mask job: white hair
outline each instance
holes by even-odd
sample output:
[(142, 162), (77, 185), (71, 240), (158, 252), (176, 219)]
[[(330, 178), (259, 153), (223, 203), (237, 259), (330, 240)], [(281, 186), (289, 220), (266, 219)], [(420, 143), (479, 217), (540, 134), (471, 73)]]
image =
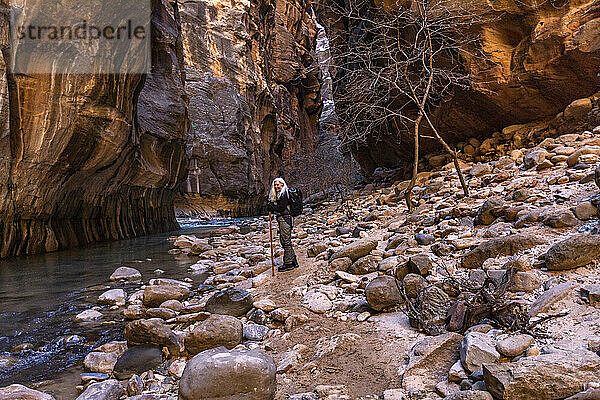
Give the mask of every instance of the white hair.
[[(272, 183), (271, 188), (269, 195), (269, 201), (274, 202), (275, 202), (282, 197), (281, 196), (285, 194), (287, 196), (288, 191), (288, 187), (286, 183), (283, 178), (279, 177), (278, 177), (274, 179)], [(279, 193), (276, 192), (275, 187), (275, 182), (279, 182), (283, 184), (283, 187)]]

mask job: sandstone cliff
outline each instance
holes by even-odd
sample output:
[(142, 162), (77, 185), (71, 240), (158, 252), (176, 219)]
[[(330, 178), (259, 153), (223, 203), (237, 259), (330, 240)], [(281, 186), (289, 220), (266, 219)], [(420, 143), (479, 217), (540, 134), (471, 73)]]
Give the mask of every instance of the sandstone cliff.
[[(600, 87), (600, 2), (587, 0), (539, 2), (505, 0), (492, 2), (482, 1), (463, 3), (493, 17), (487, 22), (472, 28), (480, 38), (480, 42), (486, 56), (485, 60), (463, 56), (462, 62), (473, 77), (472, 90), (455, 92), (453, 97), (439, 106), (435, 114), (436, 122), (445, 136), (456, 142), (473, 137), (484, 137), (500, 130), (504, 127), (553, 117), (574, 100), (593, 95)], [(410, 133), (400, 132), (401, 140), (391, 137), (373, 137), (354, 149), (354, 155), (368, 173), (379, 166), (395, 167), (413, 158)], [(317, 9), (317, 15), (330, 33), (335, 59), (340, 62), (347, 47), (353, 40), (360, 40), (360, 27), (331, 14), (329, 6), (335, 0), (320, 0)], [(424, 139), (424, 150), (434, 150), (435, 141)], [(344, 91), (343, 83), (338, 82), (336, 90)]]
[(190, 157), (190, 172), (181, 189), (187, 194), (177, 200), (178, 213), (244, 215), (256, 211), (261, 205), (271, 178), (289, 170), (294, 154), (300, 150), (310, 152), (316, 147), (318, 139), (317, 125), (321, 107), (319, 76), (319, 69), (314, 52), (317, 32), (308, 2), (301, 0), (264, 0), (225, 2), (213, 0), (181, 1), (180, 8), (186, 67), (186, 90), (189, 96), (191, 128), (189, 145)]
[(0, 25), (3, 56), (0, 62), (0, 165), (0, 257), (49, 251), (109, 239), (116, 239), (178, 228), (173, 211), (173, 193), (185, 176), (186, 168), (185, 146), (188, 123), (186, 99), (183, 91), (181, 46), (176, 11), (166, 2), (154, 0), (152, 4), (152, 71), (147, 75), (86, 75), (65, 73), (61, 74), (20, 75), (5, 73), (9, 64), (7, 8), (3, 8), (3, 19)]

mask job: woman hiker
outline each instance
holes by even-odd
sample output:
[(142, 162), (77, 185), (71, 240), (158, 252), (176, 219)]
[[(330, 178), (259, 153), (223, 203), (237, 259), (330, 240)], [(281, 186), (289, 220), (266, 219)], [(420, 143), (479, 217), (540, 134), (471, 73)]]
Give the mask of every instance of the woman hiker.
[(288, 187), (284, 180), (278, 177), (273, 180), (267, 203), (267, 210), (276, 214), (279, 230), (280, 242), (284, 250), (283, 265), (278, 267), (278, 271), (282, 272), (290, 270), (299, 266), (293, 249), (291, 236), (293, 224), (291, 215), (288, 207), (289, 203)]

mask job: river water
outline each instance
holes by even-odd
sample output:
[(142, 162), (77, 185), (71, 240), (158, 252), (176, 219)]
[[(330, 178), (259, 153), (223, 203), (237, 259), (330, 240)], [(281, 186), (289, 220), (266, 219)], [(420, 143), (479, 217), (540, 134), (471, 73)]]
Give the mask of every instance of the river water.
[[(255, 219), (202, 221), (187, 219), (179, 221), (183, 230), (173, 232), (93, 245), (83, 248), (73, 249), (40, 255), (22, 257), (0, 261), (0, 387), (15, 383), (29, 384), (52, 378), (69, 367), (79, 364), (90, 350), (102, 344), (122, 337), (123, 326), (121, 313), (107, 314), (118, 323), (97, 323), (76, 324), (73, 319), (76, 314), (95, 305), (98, 296), (110, 287), (108, 278), (117, 267), (124, 265), (140, 270), (144, 281), (160, 276), (156, 269), (165, 270), (164, 277), (175, 278), (185, 277), (187, 268), (194, 263), (194, 259), (184, 255), (172, 255), (167, 253), (172, 246), (167, 237), (178, 234), (195, 234), (206, 237), (207, 232), (218, 226), (236, 224), (249, 231), (260, 221)], [(30, 349), (15, 351), (15, 346), (30, 344)], [(106, 316), (108, 307), (101, 310)]]

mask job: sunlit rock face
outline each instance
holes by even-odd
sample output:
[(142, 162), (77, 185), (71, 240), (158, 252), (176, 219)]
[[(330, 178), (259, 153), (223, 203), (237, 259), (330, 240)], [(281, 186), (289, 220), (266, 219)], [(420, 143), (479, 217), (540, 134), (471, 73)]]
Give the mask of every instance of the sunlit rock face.
[[(152, 6), (152, 71), (148, 74), (115, 75), (111, 74), (77, 75), (66, 73), (57, 74), (21, 75), (6, 74), (9, 52), (3, 51), (0, 61), (0, 257), (50, 251), (100, 240), (117, 239), (178, 228), (173, 211), (174, 190), (186, 176), (186, 143), (188, 119), (182, 67), (183, 56), (175, 10), (167, 3), (154, 0)], [(0, 27), (0, 40), (3, 48), (8, 45), (8, 20), (5, 12)]]
[[(593, 0), (529, 1), (506, 0), (498, 1), (475, 1), (457, 0), (491, 18), (489, 22), (471, 28), (480, 38), (487, 60), (463, 57), (462, 62), (474, 78), (471, 91), (458, 91), (435, 111), (435, 121), (444, 136), (455, 142), (468, 138), (488, 135), (510, 125), (545, 119), (556, 115), (575, 99), (591, 96), (600, 89), (600, 2)], [(378, 166), (396, 167), (412, 159), (412, 138), (408, 132), (401, 132), (398, 137), (367, 138), (367, 142), (354, 148), (354, 155), (367, 172), (371, 172)], [(329, 12), (327, 6), (337, 0), (316, 0), (317, 17), (330, 33), (332, 51), (338, 63), (357, 26), (345, 26)], [(437, 150), (437, 143), (433, 140), (423, 139), (424, 150)], [(397, 3), (385, 0), (389, 10)], [(335, 90), (345, 90), (342, 86)]]
[(241, 215), (255, 213), (261, 206), (271, 178), (289, 171), (295, 152), (314, 150), (318, 140), (317, 124), (321, 107), (319, 76), (319, 69), (314, 53), (317, 31), (308, 4), (300, 0), (261, 0), (239, 1), (201, 0), (197, 1), (183, 1), (179, 3), (186, 65), (186, 90), (189, 96), (191, 129), (188, 149), (191, 155), (189, 175), (181, 187), (186, 194), (179, 197), (176, 203), (177, 211), (182, 214), (209, 214)]

